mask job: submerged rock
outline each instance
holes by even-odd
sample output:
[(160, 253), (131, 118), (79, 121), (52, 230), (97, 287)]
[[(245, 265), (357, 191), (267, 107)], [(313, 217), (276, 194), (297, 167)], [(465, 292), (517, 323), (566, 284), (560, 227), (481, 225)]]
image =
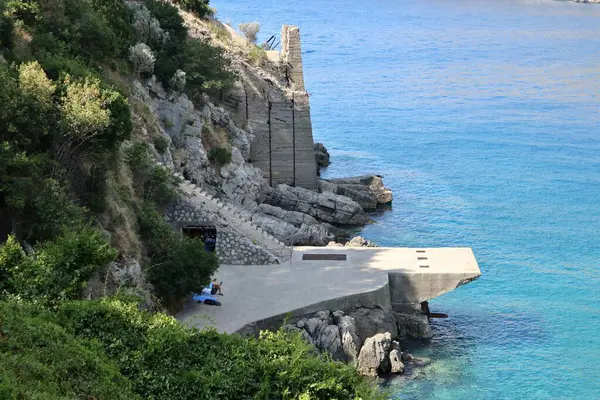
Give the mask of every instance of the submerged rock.
[(319, 168), (320, 167), (326, 167), (330, 165), (330, 155), (328, 151), (324, 145), (322, 143), (316, 142), (314, 145), (316, 162)]

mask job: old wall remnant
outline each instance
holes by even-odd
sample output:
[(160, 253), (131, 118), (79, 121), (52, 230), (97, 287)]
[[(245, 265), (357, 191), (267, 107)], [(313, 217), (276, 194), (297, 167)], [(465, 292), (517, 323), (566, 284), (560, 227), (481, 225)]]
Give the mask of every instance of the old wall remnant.
[(309, 96), (305, 89), (303, 73), (299, 30), (297, 26), (286, 26), (282, 27), (282, 49), (279, 62), (267, 61), (258, 69), (248, 65), (241, 65), (241, 86), (234, 89), (224, 101), (239, 126), (247, 126), (254, 136), (251, 146), (250, 160), (254, 166), (260, 168), (271, 187), (283, 183), (292, 186), (297, 186), (317, 191), (317, 169), (314, 152)]

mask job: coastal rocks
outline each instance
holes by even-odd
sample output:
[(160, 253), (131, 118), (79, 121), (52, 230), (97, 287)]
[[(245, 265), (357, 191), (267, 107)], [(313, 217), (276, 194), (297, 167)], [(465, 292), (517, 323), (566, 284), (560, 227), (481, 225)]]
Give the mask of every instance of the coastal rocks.
[(281, 184), (273, 188), (269, 187), (265, 190), (263, 202), (286, 210), (295, 211), (308, 214), (314, 218), (325, 222), (342, 225), (363, 225), (370, 221), (361, 206), (356, 202), (346, 197), (337, 195), (333, 193), (318, 193), (298, 187), (291, 187), (285, 184)]
[(402, 337), (410, 336), (415, 338), (428, 339), (432, 337), (433, 333), (430, 325), (427, 316), (418, 311), (411, 312), (394, 313), (394, 318), (399, 329), (398, 335)]
[(339, 313), (340, 315), (334, 318), (339, 329), (342, 349), (344, 356), (343, 360), (355, 364), (357, 361), (362, 342), (356, 332), (356, 323), (353, 317), (344, 315), (342, 311), (337, 311), (333, 314)]
[(314, 146), (316, 162), (318, 167), (326, 167), (330, 165), (330, 155), (328, 151), (325, 146), (321, 143), (317, 142), (315, 142)]
[(391, 370), (391, 364), (389, 355), (391, 348), (392, 338), (390, 332), (379, 334), (377, 334), (367, 339), (361, 349), (358, 358), (357, 371), (363, 375), (370, 376), (376, 376), (381, 373), (389, 373)]
[(340, 310), (331, 313), (328, 309), (316, 313), (313, 317), (300, 319), (294, 324), (290, 326), (290, 329), (296, 329), (300, 331), (303, 338), (308, 342), (314, 345), (317, 350), (329, 353), (335, 360), (344, 361), (356, 364), (361, 346), (361, 342), (359, 337), (356, 332), (356, 324), (354, 318), (350, 317)]
[(333, 241), (329, 242), (326, 246), (327, 247), (379, 247), (377, 244), (364, 238), (360, 236), (356, 236), (344, 244)]
[(399, 336), (399, 332), (397, 324), (393, 314), (391, 312), (387, 312), (380, 308), (368, 308), (362, 307), (349, 312), (349, 314), (356, 322), (356, 332), (362, 344), (367, 338), (383, 332), (389, 332), (394, 338)]
[(386, 188), (383, 184), (382, 176), (377, 175), (367, 175), (363, 176), (318, 181), (319, 187), (319, 191), (323, 193), (332, 193), (348, 197), (359, 203), (365, 210), (375, 209), (380, 204), (387, 204), (393, 201), (393, 194), (391, 190)]
[(399, 342), (394, 340), (401, 337), (408, 331), (400, 325), (405, 322), (402, 318), (396, 319), (400, 315), (388, 310), (361, 307), (347, 312), (340, 310), (335, 311), (323, 310), (298, 320), (285, 326), (286, 330), (299, 332), (304, 340), (311, 344), (318, 350), (322, 352), (328, 352), (335, 360), (347, 362), (355, 366), (361, 374), (372, 376), (391, 373), (396, 374), (404, 373), (406, 362), (413, 366), (419, 366), (420, 360), (415, 359), (409, 352), (402, 352)]
[(399, 350), (395, 349), (391, 350), (389, 355), (390, 363), (390, 372), (394, 374), (402, 374), (404, 371), (404, 367), (405, 369), (403, 362), (401, 361), (402, 355), (402, 354)]
[(349, 241), (343, 246), (348, 247), (379, 247), (377, 244), (364, 238), (360, 236), (356, 236)]
[(320, 222), (309, 215), (296, 211), (283, 210), (283, 209), (266, 204), (260, 204), (254, 211), (252, 215), (252, 222), (283, 242), (288, 245), (324, 246), (332, 240), (343, 240), (347, 234), (343, 231), (334, 227), (329, 224)]

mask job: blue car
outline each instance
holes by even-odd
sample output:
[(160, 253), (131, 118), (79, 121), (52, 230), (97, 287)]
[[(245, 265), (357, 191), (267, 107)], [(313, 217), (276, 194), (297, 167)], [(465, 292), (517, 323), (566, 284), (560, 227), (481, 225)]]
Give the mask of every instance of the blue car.
[(200, 294), (196, 293), (193, 294), (192, 299), (198, 303), (204, 303), (202, 304), (221, 306), (221, 303), (211, 294), (212, 284), (212, 282), (207, 288), (203, 288), (202, 292)]

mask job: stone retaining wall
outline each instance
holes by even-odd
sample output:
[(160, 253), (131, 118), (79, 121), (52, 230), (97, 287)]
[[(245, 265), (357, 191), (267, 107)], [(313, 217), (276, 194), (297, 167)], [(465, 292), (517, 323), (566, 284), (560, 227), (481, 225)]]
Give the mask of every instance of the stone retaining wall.
[(166, 213), (166, 219), (175, 230), (180, 230), (183, 226), (188, 224), (199, 225), (215, 225), (217, 232), (217, 239), (216, 252), (221, 264), (238, 265), (259, 265), (274, 264), (278, 261), (263, 248), (254, 244), (250, 240), (243, 236), (236, 234), (220, 223), (219, 218), (208, 212), (204, 212), (192, 204), (180, 200), (173, 204), (170, 210)]
[(248, 239), (239, 236), (231, 232), (221, 231), (217, 231), (217, 242), (216, 251), (220, 261), (222, 264), (237, 265), (258, 265), (275, 264), (276, 260), (267, 252), (253, 244)]

